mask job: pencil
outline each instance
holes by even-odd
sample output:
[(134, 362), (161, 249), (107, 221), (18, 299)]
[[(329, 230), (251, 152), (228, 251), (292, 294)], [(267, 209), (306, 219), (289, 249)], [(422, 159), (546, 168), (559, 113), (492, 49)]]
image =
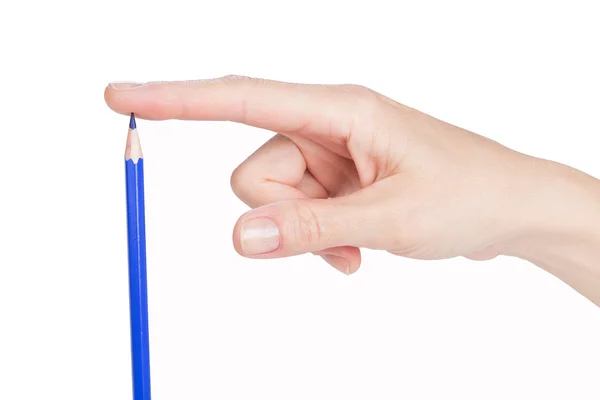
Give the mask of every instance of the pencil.
[(146, 255), (144, 191), (143, 157), (134, 114), (131, 114), (125, 153), (126, 188), (127, 210), (128, 244), (130, 309), (131, 349), (133, 396), (134, 400), (151, 400), (149, 349)]

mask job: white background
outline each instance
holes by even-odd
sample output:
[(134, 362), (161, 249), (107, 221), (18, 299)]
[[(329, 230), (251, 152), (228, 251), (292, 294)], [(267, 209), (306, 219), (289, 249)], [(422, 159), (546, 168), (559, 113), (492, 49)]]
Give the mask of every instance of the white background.
[[(0, 399), (131, 399), (123, 152), (128, 118), (113, 113), (104, 104), (103, 91), (108, 81), (196, 79), (235, 74), (298, 82), (363, 84), (436, 117), (487, 136), (523, 152), (560, 161), (600, 177), (598, 136), (600, 103), (599, 14), (592, 2), (369, 1), (355, 7), (351, 2), (303, 1), (142, 1), (4, 1), (0, 7), (1, 60), (0, 127)], [(363, 267), (348, 278), (312, 255), (280, 260), (254, 261), (238, 257), (231, 244), (232, 225), (247, 208), (231, 192), (228, 179), (235, 166), (271, 136), (267, 132), (226, 122), (137, 121), (145, 154), (153, 399), (599, 399), (600, 391), (600, 310), (560, 281), (528, 263), (503, 257), (483, 264), (462, 259), (433, 262), (412, 261), (377, 252), (364, 251)]]

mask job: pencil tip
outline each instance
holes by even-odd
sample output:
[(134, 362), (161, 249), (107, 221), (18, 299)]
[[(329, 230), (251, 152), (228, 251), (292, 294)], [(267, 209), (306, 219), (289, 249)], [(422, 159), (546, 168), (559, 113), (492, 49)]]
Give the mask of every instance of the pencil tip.
[(136, 129), (136, 121), (134, 115), (134, 113), (131, 113), (129, 128), (129, 129), (133, 130)]
[(129, 129), (127, 137), (125, 153), (125, 160), (132, 159), (135, 164), (138, 160), (143, 157), (139, 136), (137, 131), (134, 125), (134, 129)]

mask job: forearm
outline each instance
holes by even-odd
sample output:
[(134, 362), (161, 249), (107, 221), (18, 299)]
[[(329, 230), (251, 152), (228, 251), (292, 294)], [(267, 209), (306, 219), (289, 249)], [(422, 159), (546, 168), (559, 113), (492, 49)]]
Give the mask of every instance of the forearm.
[(528, 226), (509, 248), (506, 254), (528, 260), (551, 273), (600, 306), (600, 181), (582, 172), (561, 164), (532, 159), (532, 195), (527, 206), (527, 215), (522, 215)]

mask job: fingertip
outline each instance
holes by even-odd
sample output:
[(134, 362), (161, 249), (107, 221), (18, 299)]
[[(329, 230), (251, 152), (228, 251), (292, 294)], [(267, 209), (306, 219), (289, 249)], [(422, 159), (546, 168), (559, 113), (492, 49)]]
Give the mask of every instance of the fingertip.
[(104, 94), (104, 98), (105, 102), (110, 109), (115, 112), (124, 115), (129, 115), (134, 110), (127, 110), (124, 108), (119, 100), (119, 97), (116, 89), (111, 85), (113, 84), (109, 84), (105, 87)]
[(238, 219), (238, 220), (235, 225), (232, 234), (232, 243), (235, 251), (240, 255), (244, 257), (246, 257), (246, 256), (243, 252), (241, 247), (240, 232), (240, 227), (243, 216)]
[(361, 253), (359, 248), (347, 246), (332, 248), (315, 253), (315, 254), (321, 256), (321, 258), (337, 270), (347, 275), (351, 275), (357, 272), (361, 264)]
[(148, 120), (164, 120), (177, 117), (178, 108), (169, 95), (162, 92), (160, 87), (148, 84), (133, 86), (129, 88), (119, 88), (114, 84), (110, 83), (105, 89), (104, 94), (105, 102), (111, 110), (119, 114), (126, 115), (135, 114), (136, 118)]
[(111, 90), (110, 85), (107, 85), (104, 90), (104, 99), (107, 105), (110, 107)]
[(347, 260), (342, 257), (334, 255), (329, 254), (325, 254), (320, 256), (331, 266), (343, 274), (350, 275), (350, 269), (348, 260)]
[(360, 256), (358, 259), (354, 259), (349, 262), (349, 275), (351, 275), (357, 272), (360, 267), (361, 263)]
[(253, 210), (239, 218), (234, 228), (233, 237), (233, 242), (235, 250), (241, 255), (248, 258), (275, 258), (282, 257), (282, 244), (283, 240), (280, 233), (280, 228), (277, 223), (268, 213), (264, 214), (258, 213)]

